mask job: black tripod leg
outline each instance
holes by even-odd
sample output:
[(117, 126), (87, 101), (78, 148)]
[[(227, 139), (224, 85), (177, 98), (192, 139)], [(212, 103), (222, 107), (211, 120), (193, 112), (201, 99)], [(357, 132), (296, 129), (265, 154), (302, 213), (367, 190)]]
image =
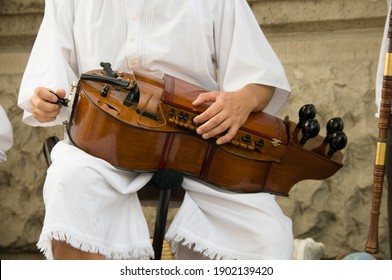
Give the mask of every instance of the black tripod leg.
[(181, 174), (175, 171), (162, 169), (156, 172), (151, 179), (149, 183), (152, 184), (160, 190), (160, 195), (157, 210), (155, 225), (154, 234), (153, 239), (154, 259), (158, 260), (161, 259), (163, 245), (168, 211), (170, 201), (171, 191), (174, 187), (179, 187), (182, 185), (183, 177)]
[(160, 195), (156, 215), (155, 226), (153, 240), (154, 258), (156, 260), (160, 260), (161, 258), (164, 239), (166, 224), (170, 200), (171, 189), (164, 190), (160, 190)]

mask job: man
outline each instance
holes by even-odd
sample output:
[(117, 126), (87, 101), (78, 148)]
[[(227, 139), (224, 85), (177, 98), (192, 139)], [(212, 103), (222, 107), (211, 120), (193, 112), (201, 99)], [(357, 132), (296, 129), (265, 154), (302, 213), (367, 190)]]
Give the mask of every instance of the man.
[[(275, 115), (286, 102), (290, 89), (282, 65), (268, 43), (245, 0), (169, 0), (107, 1), (47, 0), (44, 18), (25, 72), (20, 91), (19, 106), (25, 110), (24, 121), (33, 126), (58, 125), (69, 118), (70, 110), (53, 103), (65, 96), (70, 84), (86, 71), (99, 68), (100, 61), (110, 62), (115, 70), (126, 72), (142, 70), (159, 77), (166, 73), (211, 91), (202, 94), (193, 102), (194, 107), (210, 101), (212, 105), (194, 121), (201, 124), (197, 131), (205, 140), (227, 131), (217, 142), (218, 146), (230, 141), (252, 111), (262, 110)], [(149, 235), (136, 192), (150, 180), (152, 174), (139, 174), (116, 169), (108, 163), (87, 154), (72, 145), (67, 137), (52, 150), (52, 161), (44, 187), (46, 213), (44, 225), (38, 245), (48, 258), (148, 259), (153, 255)], [(183, 186), (186, 191), (184, 201), (166, 235), (177, 259), (209, 258), (214, 259), (291, 259), (293, 244), (291, 220), (283, 214), (273, 195), (264, 193), (252, 194), (238, 194), (222, 190), (185, 176)]]

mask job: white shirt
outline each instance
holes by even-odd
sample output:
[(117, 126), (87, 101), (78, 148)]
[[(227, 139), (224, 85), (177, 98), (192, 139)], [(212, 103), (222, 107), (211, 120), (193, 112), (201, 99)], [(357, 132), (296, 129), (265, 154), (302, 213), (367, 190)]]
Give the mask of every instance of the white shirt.
[[(277, 114), (287, 100), (290, 88), (281, 63), (264, 36), (246, 1), (242, 0), (169, 0), (151, 0), (129, 1), (123, 0), (70, 0), (66, 1), (56, 0), (47, 0), (44, 18), (22, 81), (18, 103), (25, 111), (23, 121), (34, 126), (47, 126), (60, 124), (69, 117), (69, 108), (63, 108), (56, 121), (48, 123), (39, 123), (30, 115), (29, 99), (38, 85), (54, 89), (62, 88), (68, 91), (72, 82), (77, 81), (80, 74), (90, 70), (100, 68), (100, 62), (110, 62), (114, 69), (130, 73), (134, 69), (141, 69), (158, 75), (165, 73), (195, 84), (209, 90), (219, 90), (230, 91), (237, 90), (249, 83), (256, 83), (270, 85), (277, 88), (272, 100), (264, 111), (271, 114)], [(111, 17), (115, 13), (119, 17)], [(218, 79), (217, 72), (221, 75)]]
[(11, 124), (2, 106), (0, 104), (0, 162), (7, 161), (6, 152), (12, 147), (13, 143), (13, 132)]

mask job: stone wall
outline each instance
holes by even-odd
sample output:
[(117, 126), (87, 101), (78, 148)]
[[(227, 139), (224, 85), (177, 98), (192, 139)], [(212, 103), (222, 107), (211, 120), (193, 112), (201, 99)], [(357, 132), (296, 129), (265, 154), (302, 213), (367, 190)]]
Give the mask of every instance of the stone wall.
[[(337, 116), (343, 117), (349, 142), (344, 152), (344, 166), (335, 176), (323, 181), (306, 181), (298, 183), (292, 190), (288, 198), (278, 197), (278, 201), (286, 214), (292, 218), (295, 237), (300, 238), (312, 237), (326, 246), (325, 258), (331, 259), (356, 251), (363, 251), (369, 227), (373, 177), (373, 167), (376, 138), (378, 134), (377, 121), (375, 117), (374, 88), (376, 70), (383, 28), (387, 11), (385, 0), (254, 0), (249, 2), (261, 26), (284, 65), (292, 88), (292, 94), (288, 105), (281, 114), (282, 118), (287, 115), (296, 122), (298, 109), (304, 104), (313, 103), (318, 111), (318, 120), (324, 126), (328, 119)], [(5, 258), (18, 258), (14, 253), (35, 252), (35, 246), (41, 227), (44, 212), (41, 195), (46, 166), (41, 150), (43, 140), (50, 135), (62, 136), (62, 128), (34, 128), (24, 125), (21, 121), (22, 112), (16, 105), (18, 90), (22, 74), (41, 20), (44, 6), (44, 0), (0, 0), (0, 101), (10, 118), (14, 128), (15, 142), (13, 149), (8, 153), (9, 161), (0, 165), (0, 257)], [(379, 229), (380, 253), (376, 256), (381, 259), (389, 258), (385, 193), (384, 187)], [(153, 212), (146, 208), (146, 214), (152, 221)], [(20, 255), (27, 259), (31, 255)]]

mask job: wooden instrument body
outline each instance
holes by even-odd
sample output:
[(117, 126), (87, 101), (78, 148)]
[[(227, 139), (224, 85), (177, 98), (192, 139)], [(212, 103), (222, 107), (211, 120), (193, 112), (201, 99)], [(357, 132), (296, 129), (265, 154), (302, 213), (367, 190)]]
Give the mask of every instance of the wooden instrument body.
[[(99, 82), (80, 80), (73, 104), (72, 113), (67, 129), (70, 138), (75, 145), (93, 156), (103, 159), (119, 168), (140, 172), (152, 172), (162, 169), (173, 169), (220, 187), (237, 192), (268, 192), (280, 195), (287, 195), (294, 184), (305, 179), (323, 180), (335, 174), (341, 167), (342, 154), (338, 151), (331, 158), (327, 158), (322, 136), (318, 136), (308, 141), (303, 146), (298, 144), (298, 138), (302, 136), (295, 124), (287, 119), (283, 120), (262, 112), (252, 113), (231, 143), (220, 145), (215, 144), (216, 139), (204, 140), (195, 131), (195, 126), (191, 119), (205, 110), (206, 106), (195, 107), (190, 104), (204, 90), (186, 82), (167, 75), (162, 80), (140, 73), (124, 74), (123, 79), (129, 79), (132, 83), (136, 82), (140, 91), (140, 100), (130, 106), (124, 106), (123, 102), (128, 90), (111, 86), (109, 93), (105, 98), (101, 96), (103, 84)], [(159, 120), (153, 119), (139, 114), (152, 104), (152, 113), (157, 113)], [(100, 70), (90, 72), (99, 75)]]

